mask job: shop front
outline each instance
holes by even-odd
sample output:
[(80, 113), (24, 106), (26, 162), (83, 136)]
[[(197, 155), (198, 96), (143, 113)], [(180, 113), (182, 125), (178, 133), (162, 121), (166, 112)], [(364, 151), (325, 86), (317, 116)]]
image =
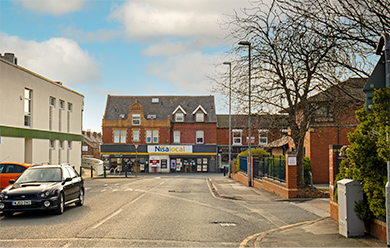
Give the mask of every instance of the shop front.
[(194, 173), (217, 172), (217, 147), (214, 145), (139, 145), (137, 150), (133, 145), (111, 145), (101, 145), (101, 157), (104, 163), (105, 169), (111, 173), (129, 172), (148, 173), (176, 173), (180, 172), (189, 173)]

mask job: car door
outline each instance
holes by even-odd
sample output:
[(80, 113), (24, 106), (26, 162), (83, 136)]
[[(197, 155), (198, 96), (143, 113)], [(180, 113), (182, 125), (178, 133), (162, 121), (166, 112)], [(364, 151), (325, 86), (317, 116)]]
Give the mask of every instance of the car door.
[(79, 193), (80, 185), (79, 181), (78, 176), (75, 171), (74, 171), (72, 167), (68, 166), (66, 166), (66, 168), (68, 171), (72, 179), (72, 183), (70, 191), (70, 199), (72, 199), (72, 200), (77, 198)]
[(16, 164), (0, 164), (4, 166), (3, 167), (0, 174), (1, 179), (0, 182), (1, 183), (0, 188), (2, 189), (9, 185), (9, 180), (11, 179), (15, 179), (15, 181), (26, 168), (20, 165)]
[(63, 190), (65, 198), (65, 202), (69, 201), (73, 199), (72, 197), (73, 185), (72, 180), (70, 181), (66, 181), (65, 180), (68, 178), (72, 179), (71, 178), (71, 176), (68, 170), (64, 167), (62, 167), (63, 176), (63, 180), (64, 180), (65, 182), (63, 186)]

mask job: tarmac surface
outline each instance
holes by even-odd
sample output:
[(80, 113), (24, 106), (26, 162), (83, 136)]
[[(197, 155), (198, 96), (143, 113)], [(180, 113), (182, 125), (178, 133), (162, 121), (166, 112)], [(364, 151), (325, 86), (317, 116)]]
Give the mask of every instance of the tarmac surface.
[[(281, 227), (271, 230), (249, 236), (241, 243), (240, 247), (387, 247), (386, 243), (367, 234), (363, 236), (354, 238), (347, 238), (339, 234), (339, 230), (338, 223), (330, 217), (330, 207), (329, 198), (300, 199), (286, 199), (268, 191), (246, 186), (228, 177), (219, 176), (210, 176), (208, 179), (212, 187), (213, 193), (217, 197), (235, 201), (258, 202), (268, 202), (287, 201), (318, 216), (317, 220), (300, 223)], [(83, 171), (83, 178), (87, 180), (91, 178), (90, 169)], [(323, 185), (319, 185), (318, 188), (323, 187)], [(134, 177), (134, 174), (128, 177)], [(111, 174), (106, 177), (112, 177)], [(118, 177), (124, 177), (123, 174)]]
[[(355, 238), (347, 238), (339, 234), (338, 223), (330, 217), (330, 207), (329, 198), (315, 198), (313, 199), (288, 199), (292, 204), (318, 215), (317, 220), (286, 226), (260, 233), (250, 236), (242, 242), (240, 247), (387, 247), (387, 244), (367, 234), (363, 236)], [(209, 180), (212, 185), (215, 195), (226, 199), (248, 201), (286, 201), (288, 200), (269, 192), (255, 188), (246, 186), (234, 180), (227, 177), (212, 177)]]

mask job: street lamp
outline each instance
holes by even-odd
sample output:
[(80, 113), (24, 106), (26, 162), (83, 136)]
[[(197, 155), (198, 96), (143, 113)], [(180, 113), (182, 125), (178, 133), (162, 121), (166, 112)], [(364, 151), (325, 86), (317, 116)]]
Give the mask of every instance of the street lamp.
[(229, 65), (229, 154), (228, 163), (229, 161), (228, 168), (228, 173), (229, 179), (231, 176), (231, 168), (230, 170), (231, 162), (231, 127), (231, 74), (231, 62), (223, 62), (224, 65)]
[(251, 187), (252, 185), (251, 179), (252, 175), (251, 156), (251, 43), (248, 41), (241, 41), (237, 44), (239, 45), (248, 46), (248, 56), (249, 64), (248, 62), (249, 69), (249, 73), (248, 71), (249, 77), (248, 85), (249, 91), (249, 106), (248, 121), (249, 149), (248, 169), (248, 186)]

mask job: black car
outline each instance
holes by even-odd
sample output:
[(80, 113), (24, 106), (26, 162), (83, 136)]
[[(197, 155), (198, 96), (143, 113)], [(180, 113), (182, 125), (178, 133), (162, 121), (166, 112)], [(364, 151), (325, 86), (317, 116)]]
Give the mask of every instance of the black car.
[(62, 214), (64, 211), (65, 205), (74, 203), (78, 206), (82, 206), (84, 202), (84, 185), (83, 180), (71, 166), (67, 165), (40, 165), (38, 166), (33, 166), (25, 170), (16, 181), (14, 180), (10, 180), (11, 185), (7, 186), (0, 194), (0, 211), (3, 211), (3, 215), (8, 216), (12, 216), (14, 212), (37, 210), (53, 210), (57, 214)]

